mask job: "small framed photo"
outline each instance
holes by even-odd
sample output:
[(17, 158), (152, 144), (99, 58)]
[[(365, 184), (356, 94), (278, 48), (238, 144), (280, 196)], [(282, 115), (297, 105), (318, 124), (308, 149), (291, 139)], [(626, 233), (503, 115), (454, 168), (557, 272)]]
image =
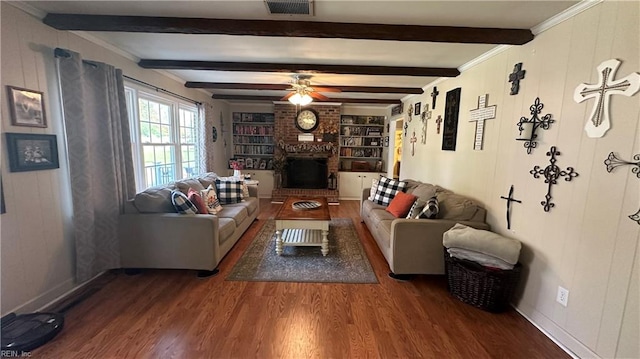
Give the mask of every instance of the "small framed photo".
[(384, 141), (384, 147), (388, 147), (389, 145), (389, 136), (385, 136)]
[(254, 167), (254, 160), (251, 158), (245, 158), (245, 168), (248, 169), (253, 169)]
[(38, 91), (30, 90), (11, 86), (7, 86), (9, 99), (9, 108), (12, 120), (12, 125), (18, 126), (35, 127), (47, 128), (44, 104), (43, 93)]
[(267, 168), (267, 160), (265, 159), (261, 159), (259, 163), (259, 169), (262, 170), (266, 170)]
[(57, 140), (56, 135), (29, 134), (17, 133), (6, 133), (10, 172), (20, 172), (60, 168), (59, 167)]
[(421, 102), (417, 102), (414, 107), (414, 115), (418, 115), (419, 117), (421, 110)]

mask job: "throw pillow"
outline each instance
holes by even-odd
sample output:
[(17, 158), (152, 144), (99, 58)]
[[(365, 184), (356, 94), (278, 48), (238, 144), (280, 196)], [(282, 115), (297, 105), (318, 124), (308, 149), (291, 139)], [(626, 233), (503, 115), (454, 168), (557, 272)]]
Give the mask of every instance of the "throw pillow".
[(435, 219), (439, 212), (439, 206), (437, 197), (434, 196), (428, 201), (423, 209), (420, 213), (416, 218), (420, 218)]
[(379, 180), (374, 178), (373, 180), (372, 178), (372, 182), (370, 190), (370, 195), (368, 199), (368, 200), (373, 201), (377, 189), (378, 183), (379, 185)]
[(205, 204), (207, 210), (209, 214), (216, 214), (223, 210), (215, 190), (214, 186), (210, 184), (205, 190), (201, 191), (201, 194)]
[(426, 204), (427, 203), (423, 200), (419, 198), (417, 198), (414, 202), (406, 217), (406, 219), (417, 219), (419, 215), (423, 209)]
[(218, 193), (218, 197), (221, 204), (229, 204), (238, 203), (242, 201), (242, 180), (226, 180), (216, 179), (216, 186)]
[(250, 196), (248, 187), (245, 182), (246, 181), (242, 181), (242, 194), (243, 202), (245, 198), (249, 198)]
[(200, 194), (200, 191), (198, 191), (192, 188), (189, 188), (187, 196), (190, 201), (195, 205), (198, 210), (198, 214), (209, 214), (209, 213), (205, 204)]
[(197, 214), (198, 210), (196, 206), (191, 202), (185, 194), (178, 190), (173, 190), (171, 196), (172, 202), (177, 213), (186, 214)]
[(397, 218), (405, 217), (410, 210), (417, 197), (403, 192), (398, 192), (385, 210), (392, 214)]
[(396, 195), (398, 193), (403, 191), (406, 185), (406, 182), (396, 180), (385, 177), (381, 177), (379, 181), (373, 201), (374, 202), (381, 205), (388, 206), (391, 201)]

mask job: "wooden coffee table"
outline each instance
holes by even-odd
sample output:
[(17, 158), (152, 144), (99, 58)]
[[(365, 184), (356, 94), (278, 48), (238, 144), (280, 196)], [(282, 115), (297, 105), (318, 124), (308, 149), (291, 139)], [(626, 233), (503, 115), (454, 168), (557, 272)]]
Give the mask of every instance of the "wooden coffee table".
[[(275, 216), (276, 232), (276, 254), (281, 255), (283, 250), (283, 246), (320, 246), (323, 256), (327, 255), (329, 251), (328, 244), (328, 237), (329, 224), (331, 219), (327, 201), (325, 197), (316, 198), (300, 197), (288, 197), (284, 202), (282, 206)], [(320, 207), (313, 209), (294, 209), (293, 204), (299, 201), (315, 201), (320, 203)]]

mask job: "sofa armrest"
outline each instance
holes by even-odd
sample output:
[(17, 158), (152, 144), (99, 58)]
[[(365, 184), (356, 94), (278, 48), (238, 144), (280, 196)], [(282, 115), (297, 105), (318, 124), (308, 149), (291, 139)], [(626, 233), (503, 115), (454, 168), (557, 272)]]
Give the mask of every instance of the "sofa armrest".
[(256, 185), (247, 185), (249, 192), (250, 197), (254, 197), (258, 198), (258, 186)]
[(440, 219), (396, 219), (392, 221), (390, 237), (390, 244), (393, 258), (392, 271), (397, 274), (429, 273), (434, 274), (444, 274), (443, 248), (442, 242), (444, 233), (458, 223), (479, 229), (489, 229), (490, 225), (480, 222), (456, 221)]

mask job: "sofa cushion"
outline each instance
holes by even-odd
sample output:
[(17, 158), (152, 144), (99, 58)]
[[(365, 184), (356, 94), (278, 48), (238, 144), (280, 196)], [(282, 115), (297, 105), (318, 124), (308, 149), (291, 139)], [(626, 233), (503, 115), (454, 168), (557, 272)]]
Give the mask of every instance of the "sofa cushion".
[(209, 214), (207, 207), (204, 202), (201, 196), (200, 191), (197, 191), (191, 188), (190, 188), (187, 195), (189, 200), (195, 205), (198, 210), (198, 214)]
[(222, 180), (218, 178), (215, 183), (219, 199), (221, 204), (230, 204), (237, 203), (242, 201), (242, 185), (243, 181), (235, 179), (233, 180)]
[(224, 206), (222, 211), (218, 212), (217, 216), (220, 218), (230, 218), (234, 220), (238, 227), (248, 216), (247, 210), (243, 204), (239, 203), (238, 204), (226, 205)]
[(386, 220), (392, 220), (397, 219), (391, 213), (387, 212), (385, 208), (381, 208), (383, 209), (372, 209), (370, 212), (369, 216), (373, 222), (376, 222)]
[(255, 197), (250, 197), (245, 200), (239, 204), (245, 207), (248, 213), (248, 215), (252, 215), (258, 208), (259, 203), (259, 199)]
[(189, 200), (185, 194), (178, 190), (173, 190), (171, 196), (172, 202), (175, 209), (177, 213), (184, 214), (197, 214), (198, 210), (196, 206)]
[(436, 186), (429, 184), (419, 184), (410, 190), (407, 190), (407, 193), (410, 193), (426, 202), (431, 198), (435, 196), (436, 196)]
[(187, 179), (184, 179), (176, 181), (175, 184), (176, 188), (185, 194), (188, 194), (189, 188), (192, 188), (197, 191), (201, 191), (205, 189), (199, 181), (195, 178), (191, 178)]
[(403, 192), (398, 192), (390, 203), (386, 210), (397, 218), (401, 218), (405, 217), (411, 208), (417, 197), (411, 194), (407, 194)]
[(461, 221), (469, 221), (474, 217), (479, 207), (476, 203), (467, 197), (450, 192), (439, 192), (437, 196), (439, 208), (438, 218)]
[(151, 187), (137, 194), (134, 199), (134, 205), (139, 212), (144, 213), (174, 213), (176, 212), (171, 199), (171, 193), (176, 187), (172, 185), (164, 186)]
[(406, 182), (396, 180), (385, 177), (381, 177), (377, 188), (374, 197), (374, 202), (381, 205), (388, 206), (391, 201), (395, 196), (398, 192), (402, 192), (406, 186)]
[(216, 173), (212, 172), (208, 172), (201, 175), (197, 178), (204, 188), (206, 188), (210, 186), (211, 185), (215, 185), (215, 181), (218, 176)]
[(219, 243), (221, 244), (231, 237), (235, 231), (237, 227), (235, 221), (230, 218), (218, 218), (218, 227)]

